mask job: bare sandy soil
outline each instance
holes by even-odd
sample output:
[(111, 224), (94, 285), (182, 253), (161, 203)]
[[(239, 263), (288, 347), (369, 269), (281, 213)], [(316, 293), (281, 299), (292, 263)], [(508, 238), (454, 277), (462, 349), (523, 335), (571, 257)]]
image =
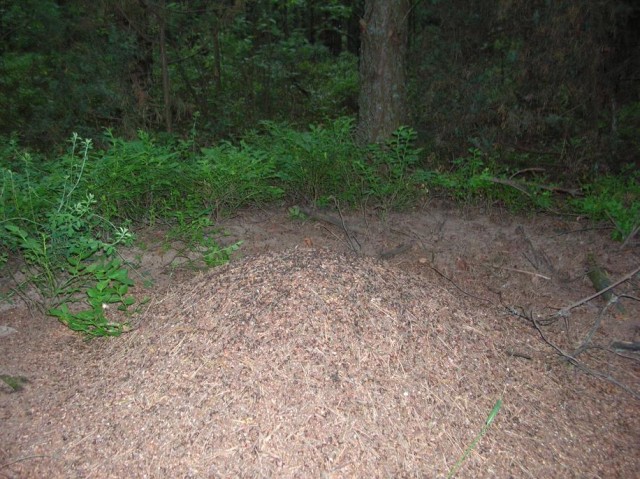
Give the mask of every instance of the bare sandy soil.
[[(0, 306), (0, 326), (16, 330), (0, 337), (0, 375), (25, 379), (17, 392), (0, 380), (0, 478), (187, 478), (312, 478), (442, 478), (453, 472), (461, 478), (633, 478), (640, 472), (640, 353), (617, 348), (617, 342), (640, 342), (640, 277), (632, 276), (614, 288), (619, 303), (609, 305), (602, 295), (568, 309), (596, 292), (587, 275), (590, 254), (614, 282), (640, 267), (640, 245), (637, 238), (624, 247), (609, 239), (610, 231), (578, 219), (542, 216), (518, 217), (499, 210), (466, 209), (433, 204), (419, 210), (382, 217), (372, 214), (324, 212), (305, 220), (291, 218), (285, 209), (244, 211), (218, 224), (221, 243), (245, 242), (230, 265), (199, 273), (180, 265), (184, 258), (165, 246), (159, 229), (138, 232), (143, 246), (125, 253), (145, 277), (154, 279), (153, 287), (138, 287), (135, 294), (151, 298), (131, 321), (135, 329), (118, 338), (87, 341), (51, 318), (36, 315), (22, 304)], [(497, 413), (489, 426), (485, 425), (491, 412)]]

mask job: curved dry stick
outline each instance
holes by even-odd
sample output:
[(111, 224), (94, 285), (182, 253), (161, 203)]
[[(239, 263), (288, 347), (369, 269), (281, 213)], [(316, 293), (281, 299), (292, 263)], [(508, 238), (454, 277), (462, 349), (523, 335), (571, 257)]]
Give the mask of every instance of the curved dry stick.
[(640, 230), (640, 225), (639, 223), (627, 237), (622, 244), (620, 249), (624, 249)]
[(580, 300), (564, 308), (563, 308), (550, 317), (552, 318), (556, 316), (566, 316), (570, 310), (587, 302), (601, 295), (617, 286), (622, 283), (627, 281), (640, 272), (640, 266), (633, 271), (607, 287), (601, 290), (590, 296)]
[(582, 371), (597, 378), (602, 379), (611, 383), (622, 389), (636, 399), (640, 400), (640, 392), (637, 391), (623, 384), (610, 375), (590, 368), (579, 361), (572, 355), (566, 352), (547, 338), (544, 334), (540, 326), (533, 316), (531, 315), (530, 319), (543, 340), (546, 343), (554, 349), (561, 357), (565, 358), (568, 362)]

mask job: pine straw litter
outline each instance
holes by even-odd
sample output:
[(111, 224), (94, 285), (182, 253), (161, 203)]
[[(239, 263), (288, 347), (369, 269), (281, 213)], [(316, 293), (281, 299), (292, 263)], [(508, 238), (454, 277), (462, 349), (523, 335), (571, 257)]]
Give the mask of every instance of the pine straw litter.
[[(316, 249), (300, 249), (254, 256), (200, 275), (151, 302), (134, 331), (121, 338), (87, 343), (70, 336), (53, 343), (67, 352), (56, 357), (63, 366), (59, 376), (42, 379), (40, 391), (66, 389), (64, 402), (29, 401), (33, 391), (16, 395), (0, 395), (2, 421), (21, 434), (1, 433), (0, 477), (97, 478), (120, 477), (267, 478), (444, 478), (480, 431), (497, 399), (504, 404), (491, 427), (462, 465), (457, 477), (480, 478), (536, 477), (630, 477), (639, 469), (637, 403), (603, 383), (600, 390), (610, 398), (581, 394), (584, 384), (595, 381), (554, 360), (533, 330), (498, 310), (464, 297), (441, 278), (404, 272), (380, 261)], [(617, 423), (602, 423), (597, 415), (598, 408), (617, 408)], [(528, 359), (509, 353), (526, 349)]]

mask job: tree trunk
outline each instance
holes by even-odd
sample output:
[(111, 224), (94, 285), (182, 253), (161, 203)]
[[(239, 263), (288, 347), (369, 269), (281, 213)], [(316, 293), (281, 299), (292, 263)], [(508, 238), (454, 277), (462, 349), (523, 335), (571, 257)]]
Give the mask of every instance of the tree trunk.
[(131, 63), (128, 65), (132, 99), (131, 108), (127, 108), (123, 114), (122, 121), (123, 127), (128, 134), (134, 136), (137, 129), (149, 129), (151, 93), (153, 82), (154, 52), (154, 44), (149, 33), (151, 13), (150, 7), (144, 1), (132, 2), (110, 2), (109, 6), (117, 22), (118, 29), (124, 31), (133, 31), (136, 39)]
[(358, 139), (363, 143), (376, 143), (388, 137), (399, 127), (406, 123), (407, 117), (405, 74), (405, 61), (407, 48), (409, 4), (409, 0), (366, 0), (364, 17), (361, 21), (360, 82)]
[(164, 0), (159, 4), (161, 5), (157, 14), (157, 18), (159, 25), (159, 43), (161, 62), (163, 99), (164, 111), (164, 115), (166, 131), (170, 133), (172, 132), (172, 113), (171, 108), (170, 85), (167, 54), (166, 47), (166, 29), (165, 6)]
[(215, 90), (216, 95), (222, 95), (222, 84), (221, 61), (221, 51), (219, 38), (220, 34), (220, 24), (217, 18), (214, 26), (213, 39), (213, 52), (214, 58), (213, 71), (213, 75)]

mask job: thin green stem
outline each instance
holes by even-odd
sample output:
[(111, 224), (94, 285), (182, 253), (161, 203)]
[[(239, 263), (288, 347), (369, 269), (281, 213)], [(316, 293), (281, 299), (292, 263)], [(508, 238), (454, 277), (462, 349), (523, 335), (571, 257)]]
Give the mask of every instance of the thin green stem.
[(502, 406), (502, 399), (499, 399), (495, 404), (486, 421), (479, 434), (475, 438), (472, 442), (465, 450), (462, 455), (453, 467), (452, 467), (447, 476), (447, 479), (451, 479), (457, 472), (463, 463), (469, 455), (475, 448), (480, 440), (486, 433)]

